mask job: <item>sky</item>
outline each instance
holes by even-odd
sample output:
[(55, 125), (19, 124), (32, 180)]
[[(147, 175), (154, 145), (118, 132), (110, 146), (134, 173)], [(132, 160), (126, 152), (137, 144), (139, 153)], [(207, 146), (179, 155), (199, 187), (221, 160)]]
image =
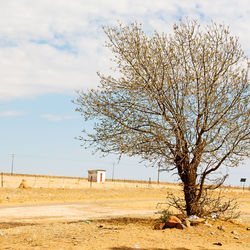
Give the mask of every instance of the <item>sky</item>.
[[(166, 33), (171, 32), (173, 24), (181, 18), (196, 18), (203, 26), (212, 20), (229, 25), (232, 34), (239, 36), (243, 48), (247, 56), (250, 56), (250, 6), (247, 0), (219, 0), (215, 1), (181, 0), (90, 0), (52, 0), (0, 0), (0, 136), (1, 140), (0, 161), (0, 172), (11, 172), (12, 160), (14, 173), (24, 173), (87, 177), (87, 169), (107, 169), (107, 178), (117, 178), (122, 179), (157, 180), (157, 169), (146, 167), (137, 159), (123, 157), (119, 163), (115, 154), (104, 158), (99, 154), (93, 154), (92, 150), (82, 148), (79, 140), (75, 139), (86, 125), (79, 113), (74, 112), (75, 106), (71, 101), (77, 97), (76, 90), (85, 90), (97, 87), (98, 83), (97, 71), (102, 73), (109, 72), (110, 64), (110, 52), (104, 47), (105, 37), (101, 26), (114, 25), (119, 21), (128, 24), (134, 21), (140, 22), (146, 32), (151, 33), (155, 30)], [(244, 165), (236, 169), (229, 169), (229, 178), (226, 182), (227, 185), (240, 185), (240, 178), (247, 177), (247, 186), (250, 182), (250, 161), (246, 160)], [(160, 176), (161, 181), (175, 182), (179, 178), (175, 175), (163, 172)]]

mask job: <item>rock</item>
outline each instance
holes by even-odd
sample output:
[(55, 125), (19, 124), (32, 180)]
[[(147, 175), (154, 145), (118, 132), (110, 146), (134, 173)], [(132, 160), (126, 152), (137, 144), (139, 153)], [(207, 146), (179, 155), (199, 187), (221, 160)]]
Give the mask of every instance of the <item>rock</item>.
[(184, 229), (187, 227), (183, 224), (181, 223), (177, 223), (179, 224), (176, 224), (176, 228), (179, 229), (183, 230)]
[(215, 245), (222, 246), (222, 243), (220, 242), (216, 242), (212, 244)]
[(156, 230), (161, 230), (165, 228), (166, 228), (166, 227), (165, 223), (157, 223), (155, 224), (153, 229)]
[(176, 217), (181, 220), (183, 221), (188, 217), (186, 215), (182, 214), (177, 214)]
[(111, 227), (104, 227), (103, 225), (99, 225), (98, 228), (101, 229), (114, 230), (119, 230), (119, 228)]
[(189, 219), (189, 220), (191, 224), (191, 226), (196, 226), (200, 224), (204, 224), (205, 223), (205, 219), (201, 218), (196, 218), (198, 219)]
[(233, 230), (231, 233), (235, 235), (238, 235), (238, 232)]
[(0, 232), (0, 236), (3, 236), (4, 234)]
[(240, 237), (236, 236), (233, 238), (238, 240), (239, 238)]
[(222, 226), (218, 226), (217, 229), (218, 229), (225, 232), (225, 228), (221, 225)]
[(23, 179), (19, 186), (20, 189), (26, 189), (30, 187), (28, 186), (26, 181), (27, 180)]
[(103, 229), (114, 230), (121, 230), (119, 228), (111, 227), (103, 227)]
[(208, 224), (205, 224), (206, 227), (211, 228), (212, 226), (213, 225), (206, 223)]
[(171, 228), (177, 227), (176, 226), (179, 222), (181, 224), (182, 223), (180, 219), (175, 216), (170, 216), (167, 221), (166, 223), (166, 227)]
[(190, 224), (189, 220), (185, 219), (187, 220), (184, 220), (183, 224), (188, 228), (192, 225)]
[(90, 220), (81, 220), (81, 222), (89, 223), (93, 222)]
[(217, 218), (217, 214), (216, 213), (212, 213), (211, 216), (212, 219), (216, 219)]
[(250, 227), (247, 227), (246, 230), (249, 231), (250, 229)]
[(214, 235), (214, 232), (210, 232), (211, 235)]
[(191, 215), (186, 219), (190, 220), (195, 219), (199, 219), (199, 217), (195, 215)]

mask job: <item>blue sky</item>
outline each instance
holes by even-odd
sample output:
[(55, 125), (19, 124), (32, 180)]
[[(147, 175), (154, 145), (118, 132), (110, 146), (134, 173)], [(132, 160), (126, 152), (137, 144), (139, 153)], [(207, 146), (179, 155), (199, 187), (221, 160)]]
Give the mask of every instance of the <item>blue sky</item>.
[[(80, 147), (80, 141), (73, 139), (80, 134), (85, 125), (78, 113), (74, 112), (74, 106), (71, 101), (76, 97), (75, 90), (82, 89), (95, 88), (98, 84), (97, 71), (104, 73), (109, 71), (110, 63), (108, 59), (111, 53), (103, 47), (105, 37), (102, 31), (102, 26), (115, 24), (119, 20), (126, 23), (136, 20), (142, 23), (145, 30), (150, 33), (154, 30), (170, 32), (174, 23), (181, 17), (197, 18), (204, 25), (212, 19), (229, 25), (233, 34), (238, 35), (247, 56), (250, 56), (250, 7), (247, 1), (242, 0), (198, 1), (136, 0), (110, 0), (100, 1), (71, 0), (38, 1), (30, 0), (11, 0), (1, 1), (0, 16), (0, 127), (1, 142), (0, 159), (0, 171), (9, 172), (11, 165), (11, 154), (15, 152), (14, 165), (14, 172), (23, 173), (80, 176), (87, 176), (87, 169), (102, 168), (107, 169), (107, 176), (111, 179), (113, 163), (115, 163), (115, 177), (122, 179), (157, 179), (157, 169), (146, 168), (136, 159), (124, 158), (118, 165), (115, 155), (104, 158), (97, 154), (93, 155), (91, 151)], [(230, 171), (230, 177), (226, 184), (239, 185), (240, 177), (246, 177), (249, 184), (250, 174), (250, 162), (246, 161), (245, 166)], [(162, 172), (161, 177), (162, 181), (176, 181), (177, 177)]]

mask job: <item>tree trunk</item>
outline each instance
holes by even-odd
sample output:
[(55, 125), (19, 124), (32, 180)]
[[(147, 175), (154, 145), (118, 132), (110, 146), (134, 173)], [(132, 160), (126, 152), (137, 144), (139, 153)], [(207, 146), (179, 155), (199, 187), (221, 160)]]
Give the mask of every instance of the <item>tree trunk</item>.
[(197, 197), (197, 193), (196, 178), (197, 176), (196, 169), (187, 165), (184, 172), (182, 172), (181, 177), (184, 187), (184, 194), (186, 205), (186, 212), (188, 216), (191, 215), (199, 215), (199, 209)]
[(197, 188), (196, 184), (197, 172), (197, 166), (194, 164), (190, 164), (189, 161), (188, 157), (184, 157), (179, 155), (177, 155), (175, 162), (176, 162), (178, 173), (183, 183), (184, 187), (184, 194), (186, 206), (186, 212), (188, 216), (193, 215), (200, 215), (199, 211), (200, 211), (197, 198)]
[(187, 181), (188, 182), (184, 183), (184, 193), (186, 205), (186, 211), (188, 216), (193, 215), (198, 215), (199, 213), (199, 209), (196, 194), (197, 196), (196, 190), (196, 186), (195, 182)]

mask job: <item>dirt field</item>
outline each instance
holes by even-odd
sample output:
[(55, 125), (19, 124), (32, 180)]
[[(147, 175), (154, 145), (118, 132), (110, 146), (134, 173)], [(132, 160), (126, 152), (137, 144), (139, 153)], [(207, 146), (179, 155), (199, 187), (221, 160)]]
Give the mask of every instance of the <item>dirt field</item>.
[[(250, 226), (250, 191), (234, 188), (221, 190), (226, 197), (238, 197), (242, 216), (237, 222), (211, 221), (212, 227), (201, 225), (183, 230), (173, 229), (166, 229), (161, 231), (153, 230), (153, 225), (159, 216), (154, 213), (160, 210), (156, 207), (158, 202), (163, 202), (167, 192), (171, 192), (182, 195), (179, 185), (164, 184), (132, 183), (120, 182), (93, 183), (92, 186), (84, 179), (42, 177), (34, 176), (4, 176), (4, 187), (0, 189), (0, 249), (111, 249), (115, 250), (126, 249), (153, 249), (157, 250), (164, 249), (186, 250), (201, 249), (250, 249), (250, 232), (245, 229)], [(17, 189), (22, 179), (26, 179), (28, 184), (32, 188), (24, 189)], [(221, 225), (225, 227), (225, 232), (216, 228)], [(232, 232), (238, 231), (238, 239)], [(213, 245), (218, 242), (222, 242), (222, 246)]]

